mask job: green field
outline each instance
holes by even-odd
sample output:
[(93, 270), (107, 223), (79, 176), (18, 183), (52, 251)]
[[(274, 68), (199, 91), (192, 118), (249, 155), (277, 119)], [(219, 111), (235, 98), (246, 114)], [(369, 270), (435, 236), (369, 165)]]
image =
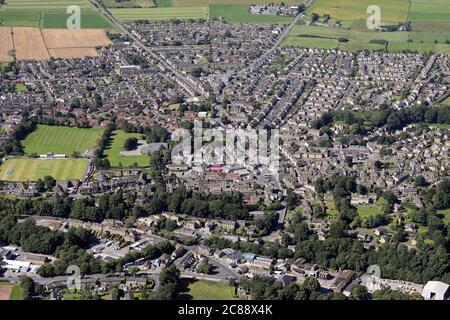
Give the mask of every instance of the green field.
[(379, 206), (375, 205), (357, 205), (357, 210), (360, 217), (368, 217), (372, 215), (381, 214), (382, 212)]
[(81, 20), (82, 28), (112, 28), (111, 24), (107, 21), (105, 17), (99, 13), (97, 9), (91, 4), (89, 0), (46, 0), (42, 1), (38, 0), (7, 0), (5, 5), (0, 7), (0, 26), (10, 26), (19, 27), (23, 26), (32, 27), (59, 28), (66, 28), (66, 19), (70, 16), (65, 12), (69, 6), (74, 5), (80, 7), (81, 13)]
[(410, 4), (408, 0), (339, 0), (335, 1), (327, 0), (315, 0), (312, 6), (306, 11), (309, 13), (316, 13), (321, 15), (328, 14), (334, 19), (349, 20), (367, 19), (370, 15), (366, 12), (369, 5), (378, 5), (381, 10), (381, 20), (384, 22), (401, 22), (406, 21)]
[(437, 4), (423, 3), (412, 3), (410, 9), (408, 19), (412, 21), (417, 20), (437, 20), (450, 21), (450, 5)]
[(40, 21), (40, 12), (9, 12), (11, 11), (6, 12), (0, 10), (0, 26), (23, 27), (39, 27)]
[(137, 133), (127, 133), (121, 130), (117, 130), (112, 133), (112, 141), (109, 147), (105, 150), (104, 154), (110, 162), (111, 166), (115, 167), (119, 167), (121, 165), (124, 167), (129, 167), (136, 163), (141, 167), (145, 167), (149, 166), (150, 156), (143, 155), (135, 156), (124, 156), (120, 155), (120, 151), (123, 151), (124, 142), (128, 138), (134, 137), (140, 139), (141, 135)]
[(233, 5), (242, 5), (261, 4), (278, 3), (283, 2), (290, 5), (297, 5), (306, 1), (302, 0), (287, 0), (283, 1), (263, 0), (155, 0), (155, 3), (159, 6), (157, 7), (168, 6), (180, 7), (189, 6), (197, 6), (220, 5), (226, 4)]
[(131, 8), (135, 7), (148, 8), (155, 7), (155, 4), (153, 0), (127, 0), (123, 1), (109, 0), (102, 0), (102, 1), (107, 8)]
[(70, 127), (54, 126), (38, 125), (36, 130), (28, 135), (25, 140), (22, 141), (26, 154), (30, 155), (34, 153), (38, 155), (50, 153), (71, 155), (75, 152), (83, 153), (87, 151), (93, 151), (104, 130), (103, 128), (80, 128)]
[[(382, 50), (386, 49), (389, 51), (415, 50), (423, 52), (427, 51), (446, 52), (450, 52), (450, 45), (445, 43), (446, 39), (450, 41), (450, 33), (420, 32), (368, 32), (355, 30), (331, 28), (318, 26), (296, 25), (285, 40), (284, 44), (289, 46), (304, 47), (308, 48), (312, 47), (325, 48), (338, 48), (343, 50), (354, 51), (366, 49), (373, 50)], [(338, 38), (347, 38), (349, 42), (338, 42)], [(388, 44), (375, 43), (381, 40)], [(408, 42), (409, 39), (414, 42)]]
[(141, 8), (119, 9), (110, 9), (110, 11), (113, 15), (116, 18), (120, 21), (130, 21), (143, 19), (144, 20), (157, 21), (161, 21), (175, 19), (185, 20), (194, 19), (209, 19), (210, 16), (209, 7), (164, 7), (162, 8)]
[(440, 104), (442, 104), (446, 106), (449, 106), (450, 108), (450, 97), (449, 97)]
[(182, 291), (180, 295), (180, 299), (185, 300), (237, 300), (238, 298), (234, 293), (235, 289), (231, 286), (223, 283), (200, 280), (201, 281), (182, 280)]
[(10, 295), (9, 300), (23, 300), (23, 297), (22, 290), (19, 284), (2, 281), (0, 281), (0, 286), (5, 285), (12, 285), (13, 287)]
[(15, 158), (6, 160), (0, 167), (0, 180), (7, 181), (35, 181), (48, 175), (52, 176), (57, 180), (69, 180), (82, 179), (87, 169), (87, 160), (81, 159), (51, 160), (47, 160), (28, 158)]
[[(81, 28), (88, 29), (86, 28), (101, 29), (109, 29), (113, 27), (110, 21), (100, 13), (82, 13), (80, 20), (81, 24)], [(66, 28), (68, 15), (64, 13), (42, 13), (40, 23), (40, 28)]]
[(289, 23), (294, 18), (290, 17), (271, 15), (259, 15), (251, 14), (248, 10), (248, 5), (211, 5), (211, 18), (217, 18), (222, 17), (226, 20), (233, 22), (250, 23)]
[(450, 223), (450, 209), (445, 209), (447, 210), (440, 210), (439, 209), (438, 214), (443, 215), (443, 218), (444, 224), (448, 225), (446, 224)]

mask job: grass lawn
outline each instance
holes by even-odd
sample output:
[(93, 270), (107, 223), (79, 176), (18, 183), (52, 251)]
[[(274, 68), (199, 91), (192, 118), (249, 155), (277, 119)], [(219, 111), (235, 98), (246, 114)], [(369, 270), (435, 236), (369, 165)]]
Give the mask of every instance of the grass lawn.
[(74, 180), (83, 178), (87, 168), (88, 160), (80, 159), (54, 160), (45, 160), (29, 158), (12, 158), (14, 159), (9, 159), (0, 165), (0, 180), (7, 181), (35, 181), (45, 176), (49, 175), (60, 181), (69, 180)]
[(446, 106), (449, 106), (450, 108), (450, 97), (449, 97), (440, 104), (442, 104)]
[(217, 18), (222, 17), (227, 20), (231, 22), (250, 23), (275, 23), (286, 24), (292, 21), (293, 17), (288, 17), (272, 15), (259, 15), (251, 14), (248, 10), (248, 5), (236, 5), (220, 4), (218, 5), (211, 5), (211, 18)]
[(447, 210), (440, 210), (439, 209), (438, 214), (445, 216), (443, 218), (444, 223), (447, 225), (449, 222), (450, 224), (450, 209), (445, 209)]
[(356, 205), (357, 208), (359, 216), (363, 218), (364, 217), (368, 217), (372, 215), (380, 214), (381, 212), (381, 208), (375, 205)]
[(139, 138), (143, 135), (136, 133), (127, 133), (121, 130), (117, 130), (113, 132), (111, 137), (112, 139), (110, 146), (105, 150), (104, 154), (110, 162), (111, 166), (115, 167), (119, 167), (121, 163), (122, 167), (128, 167), (136, 163), (141, 167), (145, 167), (149, 166), (150, 156), (145, 155), (133, 156), (124, 156), (120, 155), (120, 151), (124, 150), (123, 146), (127, 138)]
[(314, 12), (321, 15), (325, 14), (329, 14), (332, 18), (344, 20), (352, 20), (367, 19), (370, 15), (366, 12), (369, 5), (378, 5), (381, 10), (381, 18), (383, 22), (401, 22), (406, 21), (408, 14), (408, 10), (410, 5), (408, 0), (337, 0), (339, 1), (331, 0), (315, 0), (312, 5), (307, 11), (310, 14)]
[(22, 142), (25, 151), (28, 155), (35, 153), (39, 155), (51, 152), (57, 154), (65, 154), (69, 156), (76, 152), (83, 153), (87, 151), (93, 151), (102, 135), (104, 130), (103, 128), (82, 128), (70, 127), (56, 126), (38, 125), (36, 130), (28, 135)]
[(10, 300), (23, 300), (22, 290), (19, 284), (11, 283), (3, 281), (0, 281), (0, 286), (5, 285), (9, 285), (13, 286), (9, 299)]
[(198, 6), (196, 7), (173, 7), (151, 8), (139, 8), (111, 9), (110, 11), (113, 15), (116, 18), (120, 21), (130, 21), (144, 19), (144, 20), (159, 21), (175, 19), (185, 20), (194, 19), (209, 19), (210, 16), (209, 7)]
[(182, 288), (180, 296), (180, 300), (236, 300), (239, 298), (234, 294), (235, 288), (227, 284), (217, 282), (205, 281), (203, 280), (195, 281), (184, 279), (180, 281)]
[(23, 92), (27, 90), (27, 88), (25, 84), (21, 83), (17, 83), (16, 85), (15, 83), (15, 91), (18, 92)]

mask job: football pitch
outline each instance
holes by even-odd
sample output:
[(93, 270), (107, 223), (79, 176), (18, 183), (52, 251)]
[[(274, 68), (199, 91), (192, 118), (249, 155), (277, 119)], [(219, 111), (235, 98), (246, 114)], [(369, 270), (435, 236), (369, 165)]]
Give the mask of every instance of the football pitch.
[(19, 182), (26, 181), (35, 181), (49, 175), (59, 181), (82, 179), (86, 171), (87, 167), (88, 161), (83, 159), (67, 159), (63, 160), (22, 158), (7, 159), (0, 167), (0, 180), (5, 181), (15, 181)]
[(29, 134), (22, 142), (26, 155), (37, 154), (37, 155), (49, 153), (71, 155), (75, 152), (81, 153), (81, 154), (87, 151), (93, 151), (102, 135), (104, 130), (103, 128), (81, 128), (57, 126), (38, 125), (36, 130)]

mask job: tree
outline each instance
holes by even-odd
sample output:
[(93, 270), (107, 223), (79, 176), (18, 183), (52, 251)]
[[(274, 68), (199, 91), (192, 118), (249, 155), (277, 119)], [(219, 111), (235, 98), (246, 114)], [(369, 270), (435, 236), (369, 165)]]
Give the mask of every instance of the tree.
[(128, 151), (133, 150), (135, 150), (138, 146), (138, 142), (137, 138), (131, 137), (133, 138), (127, 138), (124, 143), (124, 149)]
[(211, 274), (212, 272), (212, 267), (209, 263), (209, 259), (206, 258), (202, 260), (197, 267), (197, 272), (207, 274)]
[(319, 16), (318, 14), (313, 12), (311, 15), (311, 21), (314, 22), (318, 21), (319, 17)]
[(45, 188), (48, 190), (52, 190), (56, 185), (56, 180), (51, 176), (48, 175), (43, 177), (43, 180), (45, 184)]
[(362, 285), (358, 284), (352, 287), (351, 292), (352, 297), (358, 300), (366, 300), (368, 297), (368, 291), (366, 287)]
[(27, 276), (21, 276), (20, 279), (20, 284), (22, 291), (23, 299), (26, 300), (30, 300), (35, 293), (35, 285), (34, 280)]

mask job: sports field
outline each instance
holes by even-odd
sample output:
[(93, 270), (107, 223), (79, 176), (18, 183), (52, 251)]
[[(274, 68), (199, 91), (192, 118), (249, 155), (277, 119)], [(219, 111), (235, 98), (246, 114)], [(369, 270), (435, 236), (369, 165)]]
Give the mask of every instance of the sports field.
[(125, 140), (129, 138), (135, 138), (140, 139), (142, 134), (132, 133), (127, 133), (121, 130), (117, 130), (112, 133), (111, 138), (112, 140), (110, 146), (105, 150), (104, 154), (110, 162), (111, 166), (116, 167), (123, 166), (121, 167), (126, 167), (133, 166), (136, 162), (139, 167), (145, 167), (149, 166), (150, 156), (143, 155), (133, 156), (122, 156), (119, 152), (124, 150), (123, 145), (124, 147)]
[(0, 282), (0, 300), (23, 300), (22, 295), (22, 290), (19, 284), (12, 283), (1, 281)]
[(197, 281), (187, 280), (186, 279), (181, 281), (181, 288), (180, 299), (185, 300), (237, 300), (238, 298), (234, 293), (234, 287), (224, 283), (201, 280)]
[(50, 153), (63, 154), (69, 156), (76, 152), (82, 153), (94, 150), (104, 130), (103, 128), (80, 128), (70, 127), (54, 126), (38, 125), (37, 129), (26, 137), (22, 142), (25, 152), (29, 155), (34, 153), (38, 155)]
[(198, 6), (196, 7), (174, 7), (152, 8), (141, 8), (119, 9), (110, 9), (110, 11), (113, 15), (116, 18), (120, 21), (130, 21), (142, 19), (153, 21), (158, 21), (176, 19), (184, 20), (195, 19), (209, 19), (210, 15), (209, 7), (204, 7)]
[(83, 159), (68, 159), (54, 160), (27, 158), (15, 158), (6, 160), (0, 167), (0, 180), (7, 181), (35, 181), (49, 175), (60, 181), (65, 180), (69, 180), (82, 179), (86, 171), (87, 167), (88, 161)]
[(248, 10), (248, 5), (211, 5), (211, 18), (217, 18), (222, 17), (226, 20), (233, 22), (248, 23), (289, 23), (294, 18), (290, 17), (271, 15), (259, 15), (251, 14)]

